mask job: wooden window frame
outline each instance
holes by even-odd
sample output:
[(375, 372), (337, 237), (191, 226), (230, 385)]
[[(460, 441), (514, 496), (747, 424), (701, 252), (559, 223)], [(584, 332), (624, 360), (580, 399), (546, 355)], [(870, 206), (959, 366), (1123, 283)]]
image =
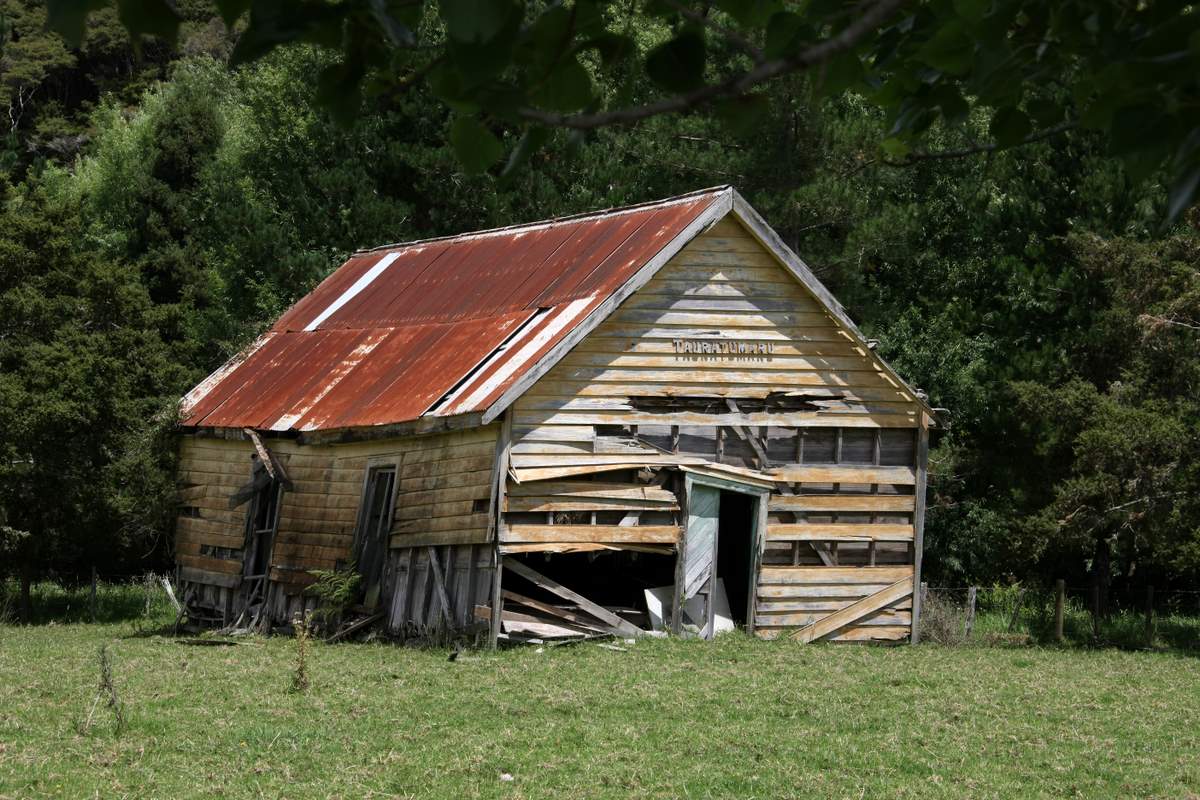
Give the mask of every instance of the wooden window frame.
[[(359, 508), (351, 552), (354, 563), (354, 569), (362, 578), (361, 589), (365, 603), (370, 607), (381, 601), (386, 592), (387, 561), (390, 550), (390, 532), (395, 519), (395, 513), (399, 497), (399, 483), (401, 479), (401, 455), (368, 458), (365, 468)], [(365, 574), (361, 558), (363, 551), (368, 546), (367, 537), (373, 532), (368, 530), (374, 499), (376, 476), (382, 471), (390, 471), (392, 475), (390, 494), (380, 526), (376, 532), (380, 538), (380, 551), (378, 564), (370, 575)], [(378, 587), (378, 595), (373, 595), (372, 586)]]
[[(372, 496), (372, 476), (380, 470), (391, 469), (395, 475), (391, 489), (391, 498), (386, 511), (386, 520), (384, 524), (384, 535), (386, 539), (394, 521), (396, 508), (399, 497), (399, 485), (401, 474), (401, 456), (392, 457), (373, 457), (368, 459), (364, 471), (363, 483), (361, 488), (359, 509), (356, 520), (354, 538), (351, 551), (354, 558), (358, 558), (360, 548), (367, 533)], [(389, 548), (391, 542), (385, 542), (385, 550)]]

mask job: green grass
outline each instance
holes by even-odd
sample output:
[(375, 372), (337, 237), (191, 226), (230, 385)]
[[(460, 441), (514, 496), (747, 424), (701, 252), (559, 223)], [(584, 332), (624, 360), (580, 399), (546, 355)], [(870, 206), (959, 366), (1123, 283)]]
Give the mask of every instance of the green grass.
[[(1200, 660), (1187, 654), (1096, 649), (809, 646), (728, 636), (714, 642), (643, 640), (620, 653), (594, 646), (470, 654), (461, 662), (448, 663), (445, 652), (378, 645), (313, 645), (308, 656), (312, 687), (304, 694), (289, 692), (296, 648), (293, 640), (252, 638), (235, 647), (197, 647), (142, 632), (129, 622), (0, 627), (0, 797), (496, 797), (500, 798), (681, 797), (1195, 797), (1200, 790)], [(112, 714), (100, 706), (87, 733), (79, 729), (96, 695), (99, 647), (106, 642), (113, 660), (115, 684), (125, 709), (126, 728), (114, 733)], [(154, 623), (165, 622), (165, 610), (156, 605)]]

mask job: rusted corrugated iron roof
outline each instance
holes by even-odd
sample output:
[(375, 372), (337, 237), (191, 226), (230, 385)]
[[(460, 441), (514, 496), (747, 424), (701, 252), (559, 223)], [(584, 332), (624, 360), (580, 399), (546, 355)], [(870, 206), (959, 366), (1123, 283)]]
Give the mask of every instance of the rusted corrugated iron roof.
[(539, 223), (384, 247), (356, 254), (281, 317), (265, 335), (190, 392), (183, 402), (184, 426), (310, 431), (386, 425), (429, 415), (443, 416), (484, 411), (573, 329), (718, 200), (725, 187), (654, 203)]

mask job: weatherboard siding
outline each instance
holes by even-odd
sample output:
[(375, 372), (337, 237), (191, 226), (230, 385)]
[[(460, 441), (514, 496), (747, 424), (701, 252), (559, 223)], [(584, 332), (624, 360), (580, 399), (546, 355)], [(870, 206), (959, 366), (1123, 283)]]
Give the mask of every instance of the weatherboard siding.
[[(595, 425), (617, 424), (718, 426), (728, 424), (916, 428), (920, 409), (908, 391), (897, 385), (790, 274), (738, 223), (727, 217), (685, 248), (513, 404), (513, 465), (517, 468), (583, 459), (593, 450)], [(630, 396), (669, 397), (696, 394), (761, 398), (774, 391), (809, 391), (840, 396), (820, 411), (708, 415), (695, 412), (653, 413), (633, 409)], [(770, 346), (771, 353), (728, 353), (729, 346)], [(718, 352), (678, 352), (698, 346)]]
[[(814, 465), (779, 456), (773, 442), (771, 467), (782, 468), (788, 489), (772, 494), (762, 572), (755, 599), (756, 632), (768, 638), (796, 629), (881, 591), (880, 576), (913, 575), (915, 432), (921, 423), (921, 408), (909, 391), (890, 377), (873, 357), (741, 223), (728, 216), (684, 248), (512, 405), (511, 465), (528, 479), (561, 470), (560, 480), (583, 479), (566, 473), (599, 464), (670, 462), (673, 458), (648, 446), (629, 446), (598, 433), (597, 426), (637, 426), (660, 437), (674, 425), (681, 436), (712, 437), (724, 426), (724, 451), (754, 457), (746, 444), (728, 433), (732, 425), (806, 436), (813, 442), (845, 443), (849, 463)], [(630, 399), (702, 396), (761, 399), (773, 392), (799, 392), (821, 401), (821, 410), (756, 412), (660, 411), (635, 408)], [(871, 614), (827, 638), (834, 640), (890, 640), (908, 637), (911, 625), (911, 596)], [(579, 498), (548, 492), (538, 497), (537, 510), (587, 510)], [(907, 461), (873, 463), (870, 448), (878, 449)], [(509, 482), (509, 492), (531, 492), (536, 484)], [(836, 566), (827, 566), (813, 545), (824, 547)], [(788, 569), (783, 583), (775, 583), (777, 569)], [(596, 475), (596, 480), (613, 480), (614, 473)]]
[[(399, 468), (390, 543), (392, 547), (484, 543), (488, 540), (488, 504), (496, 440), (499, 424), (464, 431), (368, 442), (327, 445), (302, 445), (288, 439), (267, 439), (263, 441), (284, 465), (294, 489), (283, 493), (271, 568), (271, 581), (297, 588), (312, 582), (308, 570), (331, 569), (350, 560), (368, 466), (377, 463), (397, 463)], [(228, 498), (249, 480), (253, 447), (249, 441), (186, 436), (180, 439), (179, 477), (181, 514), (176, 524), (176, 548), (178, 564), (207, 572), (236, 576), (241, 574), (247, 504), (229, 510)], [(228, 558), (214, 557), (206, 546), (229, 548)]]

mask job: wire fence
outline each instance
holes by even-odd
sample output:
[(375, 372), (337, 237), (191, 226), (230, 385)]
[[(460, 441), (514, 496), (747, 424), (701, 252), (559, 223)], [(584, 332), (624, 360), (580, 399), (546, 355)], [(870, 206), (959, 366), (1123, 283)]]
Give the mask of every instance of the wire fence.
[[(91, 623), (134, 622), (136, 626), (172, 613), (173, 607), (162, 581), (174, 579), (167, 573), (147, 571), (140, 573), (94, 573), (90, 582), (45, 580), (32, 583), (29, 599), (32, 623)], [(16, 622), (22, 618), (23, 604), (20, 582), (16, 578), (0, 579), (0, 624)]]
[(921, 585), (920, 639), (945, 644), (1089, 644), (1144, 648), (1168, 647), (1192, 650), (1200, 649), (1200, 591), (1184, 590), (1157, 591), (1145, 586), (1141, 600), (1127, 594), (1110, 597), (1099, 614), (1095, 587), (1031, 587), (1018, 585), (1003, 587), (933, 587)]

